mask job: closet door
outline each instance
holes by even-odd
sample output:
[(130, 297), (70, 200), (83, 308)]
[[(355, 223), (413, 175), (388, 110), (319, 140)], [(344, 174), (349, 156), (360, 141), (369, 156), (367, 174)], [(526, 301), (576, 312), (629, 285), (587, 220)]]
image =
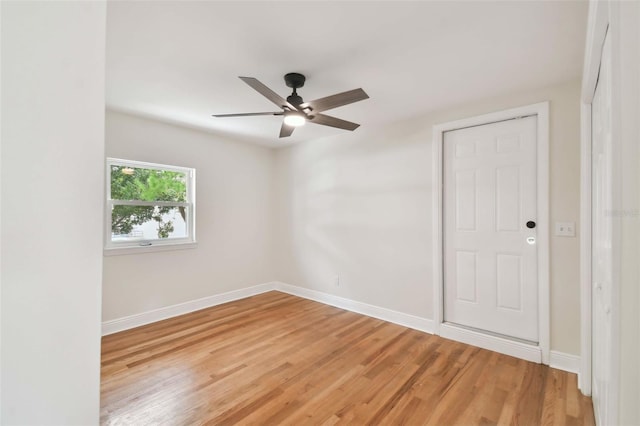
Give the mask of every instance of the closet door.
[(536, 188), (537, 116), (529, 116), (449, 131), (444, 134), (443, 160), (444, 286), (444, 320), (450, 323), (538, 344), (538, 290), (537, 267), (537, 192)]
[(611, 78), (611, 49), (610, 36), (607, 35), (604, 42), (599, 76), (592, 105), (592, 283), (593, 287), (592, 298), (592, 398), (597, 424), (610, 424), (611, 405), (617, 403), (611, 397), (611, 368), (613, 360), (611, 353), (613, 331), (611, 309), (613, 274), (612, 254), (613, 239), (612, 167)]

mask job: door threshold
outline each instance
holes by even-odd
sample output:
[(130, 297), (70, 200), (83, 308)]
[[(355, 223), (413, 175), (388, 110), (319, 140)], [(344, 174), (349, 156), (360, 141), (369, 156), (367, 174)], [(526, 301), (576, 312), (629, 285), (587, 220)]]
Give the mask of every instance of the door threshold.
[(449, 339), (518, 358), (537, 363), (542, 363), (542, 355), (540, 346), (536, 343), (520, 339), (508, 338), (497, 334), (479, 330), (451, 323), (441, 323), (439, 336)]
[(446, 321), (442, 324), (444, 324), (464, 329), (475, 332), (492, 336), (525, 344), (533, 346), (538, 346), (538, 342), (507, 335), (478, 328)]

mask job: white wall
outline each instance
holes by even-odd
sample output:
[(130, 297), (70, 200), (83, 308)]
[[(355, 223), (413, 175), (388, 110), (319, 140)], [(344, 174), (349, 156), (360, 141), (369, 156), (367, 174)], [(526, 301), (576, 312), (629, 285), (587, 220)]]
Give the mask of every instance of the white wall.
[(194, 249), (113, 256), (104, 256), (103, 320), (107, 321), (172, 305), (272, 281), (276, 277), (272, 254), (272, 212), (273, 206), (272, 181), (274, 152), (267, 148), (223, 139), (210, 134), (108, 110), (106, 117), (106, 156), (196, 168), (196, 215), (198, 247)]
[[(543, 101), (550, 100), (550, 141), (551, 221), (575, 221), (579, 227), (579, 80), (548, 88), (507, 95), (446, 111), (435, 112), (385, 128), (363, 127), (356, 131), (277, 150), (275, 184), (278, 210), (276, 217), (278, 279), (288, 283), (425, 318), (433, 318), (432, 209), (432, 126), (439, 123)], [(551, 349), (571, 354), (579, 354), (579, 238), (561, 238), (551, 235)], [(335, 274), (340, 274), (340, 287), (335, 286)]]
[(12, 2), (2, 1), (1, 6), (2, 73), (1, 241), (2, 265), (1, 350), (2, 424), (32, 424), (85, 425), (98, 423), (99, 400), (101, 248), (104, 130), (105, 2)]

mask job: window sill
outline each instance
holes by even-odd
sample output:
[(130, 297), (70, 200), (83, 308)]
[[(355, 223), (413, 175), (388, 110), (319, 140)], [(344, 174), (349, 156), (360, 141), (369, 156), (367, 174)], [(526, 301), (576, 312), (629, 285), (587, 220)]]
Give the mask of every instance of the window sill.
[(148, 253), (154, 252), (171, 251), (197, 248), (197, 242), (187, 242), (185, 243), (161, 244), (146, 246), (135, 246), (115, 247), (103, 248), (103, 256), (111, 256), (126, 255)]

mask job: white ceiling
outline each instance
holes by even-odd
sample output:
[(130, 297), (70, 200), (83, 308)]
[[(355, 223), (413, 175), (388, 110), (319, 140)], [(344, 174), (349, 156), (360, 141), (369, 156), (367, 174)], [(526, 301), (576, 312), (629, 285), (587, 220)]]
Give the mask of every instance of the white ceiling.
[(586, 29), (587, 3), (583, 1), (486, 2), (313, 1), (205, 2), (166, 1), (162, 2), (112, 1), (108, 3), (107, 38), (107, 107), (139, 114), (269, 146), (275, 146), (346, 132), (338, 129), (310, 124), (296, 130), (291, 138), (277, 139), (282, 117), (213, 118), (210, 114), (267, 111), (278, 111), (277, 107), (236, 77), (241, 76), (255, 77), (284, 97), (291, 93), (282, 80), (286, 72), (304, 73), (308, 80), (299, 93), (306, 101), (361, 87), (370, 95), (370, 99), (326, 112), (330, 115), (372, 127), (480, 99), (515, 91), (537, 88), (578, 78), (581, 74)]

